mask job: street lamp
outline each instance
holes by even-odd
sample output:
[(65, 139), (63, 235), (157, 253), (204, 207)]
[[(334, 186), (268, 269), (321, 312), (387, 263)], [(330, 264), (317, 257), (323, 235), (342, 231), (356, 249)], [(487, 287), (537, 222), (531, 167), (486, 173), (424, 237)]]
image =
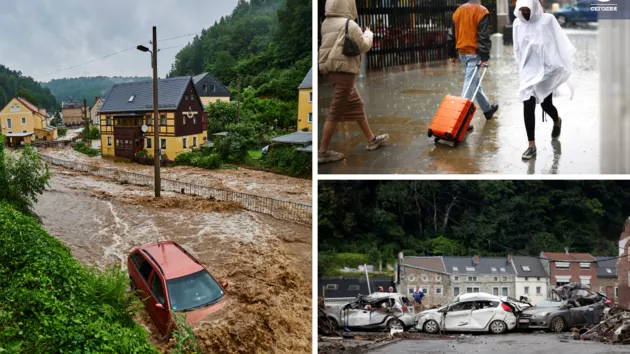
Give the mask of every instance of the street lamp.
[(157, 64), (157, 42), (156, 27), (153, 25), (153, 38), (152, 43), (153, 47), (152, 51), (142, 45), (137, 45), (137, 50), (144, 52), (150, 52), (152, 57), (153, 79), (153, 102), (154, 110), (153, 114), (154, 128), (154, 177), (155, 197), (160, 197), (161, 186), (160, 175), (160, 150), (158, 144), (160, 143), (159, 138), (159, 128), (158, 121), (159, 117), (158, 106), (158, 87)]

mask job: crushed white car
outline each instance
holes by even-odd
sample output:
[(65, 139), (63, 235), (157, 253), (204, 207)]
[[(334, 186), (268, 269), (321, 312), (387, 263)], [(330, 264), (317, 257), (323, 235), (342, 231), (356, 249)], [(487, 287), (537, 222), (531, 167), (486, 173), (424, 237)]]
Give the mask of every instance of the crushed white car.
[(413, 308), (409, 300), (405, 295), (398, 293), (374, 293), (370, 295), (359, 295), (355, 300), (340, 306), (327, 306), (325, 310), (326, 315), (332, 326), (337, 328), (362, 329), (401, 329), (405, 330), (413, 327), (416, 323)]
[(485, 293), (467, 293), (459, 296), (445, 307), (424, 311), (418, 314), (416, 329), (429, 333), (436, 333), (440, 331), (476, 331), (489, 332), (497, 334), (504, 333), (515, 328), (517, 324), (517, 319), (516, 315), (531, 305), (506, 297), (500, 297)]

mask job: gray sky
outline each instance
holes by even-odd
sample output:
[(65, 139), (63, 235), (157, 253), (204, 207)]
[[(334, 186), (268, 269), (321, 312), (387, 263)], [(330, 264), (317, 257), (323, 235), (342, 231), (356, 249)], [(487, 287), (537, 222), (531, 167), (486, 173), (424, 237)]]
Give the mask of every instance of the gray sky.
[[(150, 53), (143, 53), (134, 49), (76, 68), (61, 72), (60, 70), (147, 42), (152, 38), (152, 26), (157, 26), (158, 48), (164, 48), (183, 45), (192, 40), (193, 36), (159, 42), (164, 39), (197, 32), (211, 26), (223, 16), (231, 14), (239, 0), (25, 0), (4, 0), (0, 16), (0, 64), (32, 77), (38, 81), (48, 81), (54, 78), (86, 76), (151, 76)], [(182, 48), (175, 48), (158, 52), (158, 75), (163, 78), (170, 69), (176, 54)]]

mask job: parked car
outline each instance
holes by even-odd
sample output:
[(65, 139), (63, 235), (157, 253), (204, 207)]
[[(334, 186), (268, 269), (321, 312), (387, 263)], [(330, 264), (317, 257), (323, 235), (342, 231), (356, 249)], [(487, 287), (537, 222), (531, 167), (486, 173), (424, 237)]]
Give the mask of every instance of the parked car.
[(584, 306), (580, 306), (573, 300), (563, 300), (557, 301), (551, 299), (544, 300), (532, 307), (523, 311), (519, 316), (518, 321), (518, 328), (527, 329), (547, 329), (556, 332), (560, 332), (569, 328), (582, 326), (590, 324), (599, 323), (605, 309), (610, 306), (603, 301), (597, 302)]
[(559, 24), (563, 27), (577, 23), (598, 22), (598, 15), (597, 11), (591, 11), (591, 8), (594, 1), (590, 1), (580, 0), (574, 4), (562, 9), (557, 10), (553, 14), (557, 19)]
[(530, 306), (507, 297), (500, 297), (486, 293), (467, 293), (459, 296), (446, 306), (440, 308), (424, 311), (419, 314), (416, 329), (421, 330), (427, 333), (436, 333), (440, 331), (474, 331), (491, 332), (497, 334), (503, 333), (516, 327), (516, 313)]
[(221, 309), (228, 299), (225, 290), (227, 283), (219, 284), (203, 265), (181, 246), (171, 241), (165, 241), (138, 247), (131, 252), (128, 258), (128, 268), (132, 291), (136, 290), (144, 301), (144, 305), (149, 315), (159, 330), (164, 335), (168, 335), (174, 327), (175, 322), (173, 316), (175, 312), (186, 316), (187, 324), (192, 324)]
[(325, 312), (333, 327), (339, 328), (370, 329), (387, 329), (398, 328), (409, 329), (415, 325), (415, 317), (411, 303), (405, 295), (398, 293), (374, 293), (370, 295), (359, 295), (355, 300), (340, 306), (327, 306)]

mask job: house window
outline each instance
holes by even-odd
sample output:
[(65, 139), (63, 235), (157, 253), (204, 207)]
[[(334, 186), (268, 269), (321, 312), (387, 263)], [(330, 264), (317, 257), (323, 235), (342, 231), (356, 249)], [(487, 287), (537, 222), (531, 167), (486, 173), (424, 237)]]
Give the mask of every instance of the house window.
[(556, 262), (556, 268), (561, 269), (568, 269), (569, 267), (569, 263), (567, 262)]
[(108, 117), (106, 117), (106, 126), (110, 126), (111, 124), (111, 119), (108, 115)]
[(459, 287), (454, 287), (453, 290), (453, 296), (457, 297), (459, 295), (460, 291)]
[(128, 98), (128, 102), (133, 102), (136, 96), (137, 95), (131, 95), (129, 99)]
[(525, 281), (528, 281), (528, 277), (525, 277)]
[(14, 112), (15, 110), (15, 106), (11, 106), (10, 109), (11, 112)]
[(530, 271), (530, 267), (528, 266), (522, 265), (521, 267), (523, 271), (527, 271), (528, 272)]
[(459, 277), (458, 276), (454, 276), (454, 281), (459, 281)]
[(469, 276), (468, 279), (468, 281), (477, 281), (477, 277), (475, 276)]
[(166, 124), (166, 115), (161, 115), (160, 117), (161, 123), (160, 121), (160, 125), (165, 126)]
[(147, 138), (146, 141), (146, 147), (150, 149), (151, 147), (152, 149), (152, 142), (151, 138)]
[(493, 295), (498, 296), (499, 296), (499, 288), (497, 287), (493, 287)]
[(508, 296), (508, 288), (506, 287), (502, 287), (502, 296)]
[(148, 116), (147, 117), (147, 126), (151, 126), (152, 122), (150, 121), (152, 120), (150, 115)]
[(21, 119), (22, 125), (25, 125), (26, 123), (26, 118), (24, 117)]
[(466, 290), (467, 293), (472, 293), (473, 292), (473, 288), (469, 287), (467, 287)]
[(494, 272), (498, 271), (497, 270), (497, 268), (495, 267), (491, 267), (491, 271)]
[(7, 119), (7, 127), (8, 129), (12, 129), (12, 119)]
[(428, 280), (428, 276), (427, 275), (423, 275), (422, 279), (424, 280), (422, 281), (427, 281)]
[(440, 287), (436, 287), (436, 295), (437, 295), (441, 296), (442, 294), (442, 289)]
[(537, 281), (540, 281), (540, 277), (537, 277)]
[(348, 290), (351, 291), (358, 291), (360, 290), (360, 286), (355, 284), (351, 285), (349, 285)]
[(189, 100), (189, 96), (187, 95), (185, 95), (185, 100), (188, 101)]
[(506, 272), (506, 268), (502, 267), (500, 267), (500, 271), (502, 272)]
[(215, 92), (216, 90), (216, 89), (215, 85), (210, 85), (211, 92)]
[(452, 269), (454, 272), (458, 272), (458, 267), (457, 266), (453, 266)]
[(466, 271), (470, 272), (474, 272), (475, 270), (475, 268), (473, 267), (466, 267), (466, 269), (465, 267)]
[(494, 277), (493, 279), (495, 282), (498, 281), (498, 277)]
[(542, 287), (538, 286), (536, 288), (536, 295), (541, 295), (541, 288)]
[(586, 286), (590, 287), (590, 284), (591, 276), (580, 276), (580, 280), (581, 284), (585, 285)]
[(18, 112), (20, 111), (20, 106), (18, 105), (16, 106), (15, 107), (15, 111)]
[(437, 281), (441, 281), (441, 275), (436, 275), (436, 279)]
[(309, 92), (309, 102), (312, 102), (313, 94), (312, 92)]
[(187, 138), (183, 138), (183, 148), (186, 149), (187, 147)]
[(580, 269), (590, 269), (590, 263), (580, 263)]
[(193, 124), (196, 124), (196, 117), (191, 118), (193, 119)]
[(618, 289), (619, 288), (615, 287), (615, 297), (618, 297), (619, 295)]
[(107, 146), (112, 146), (112, 137), (110, 136), (108, 137), (107, 138)]
[(205, 92), (207, 92), (207, 85), (203, 84), (205, 85), (202, 85), (202, 90)]
[(167, 144), (166, 143), (166, 139), (161, 139), (161, 149), (166, 149)]
[(308, 114), (308, 123), (312, 123), (312, 114), (310, 111)]
[(193, 142), (192, 146), (195, 147), (197, 146), (197, 137), (193, 137)]
[(507, 277), (502, 277), (503, 282), (504, 281), (507, 281)]
[(529, 295), (529, 287), (527, 286), (525, 287), (524, 288), (524, 293), (525, 295)]
[(478, 293), (479, 291), (479, 287), (473, 287), (473, 292)]
[(606, 270), (608, 274), (612, 274), (612, 270), (610, 268), (606, 268)]
[(182, 118), (183, 118), (183, 125), (186, 125), (186, 117), (184, 114)]
[(326, 286), (326, 290), (338, 290), (338, 284), (327, 284)]

